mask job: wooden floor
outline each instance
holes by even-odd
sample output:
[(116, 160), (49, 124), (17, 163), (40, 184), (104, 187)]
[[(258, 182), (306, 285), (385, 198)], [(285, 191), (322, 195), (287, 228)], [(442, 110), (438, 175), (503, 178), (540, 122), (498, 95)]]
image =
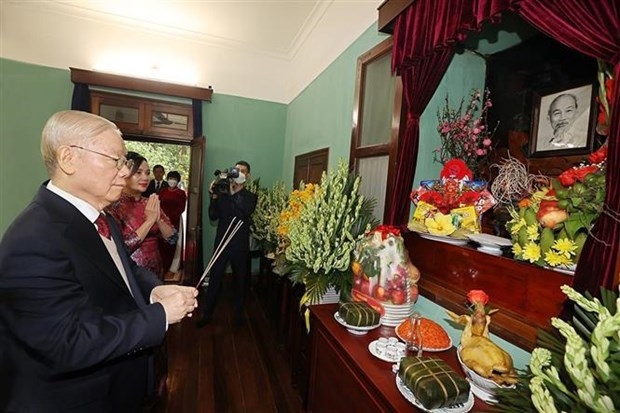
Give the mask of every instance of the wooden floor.
[(302, 412), (301, 397), (291, 384), (291, 372), (284, 345), (278, 342), (274, 325), (266, 316), (252, 287), (248, 293), (245, 306), (243, 326), (233, 326), (231, 283), (225, 280), (212, 323), (201, 329), (195, 327), (196, 318), (184, 319), (182, 323), (170, 327), (167, 337), (169, 367), (167, 400), (162, 401), (156, 411), (169, 413), (228, 412)]

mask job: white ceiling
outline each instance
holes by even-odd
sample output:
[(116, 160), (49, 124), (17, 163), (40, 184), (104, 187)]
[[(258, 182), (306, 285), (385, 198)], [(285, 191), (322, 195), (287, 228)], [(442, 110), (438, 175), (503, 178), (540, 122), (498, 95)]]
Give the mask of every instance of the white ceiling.
[(13, 60), (66, 69), (70, 67), (118, 73), (143, 78), (158, 78), (171, 82), (213, 87), (215, 92), (278, 102), (288, 103), (358, 37), (377, 20), (378, 0), (108, 0), (0, 0), (0, 56)]

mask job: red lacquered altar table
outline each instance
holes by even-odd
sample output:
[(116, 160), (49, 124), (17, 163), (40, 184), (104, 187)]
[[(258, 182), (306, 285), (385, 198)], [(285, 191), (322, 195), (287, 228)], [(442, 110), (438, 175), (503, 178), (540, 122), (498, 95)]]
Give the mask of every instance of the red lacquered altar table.
[[(392, 364), (378, 359), (369, 352), (368, 345), (374, 340), (382, 336), (396, 336), (393, 328), (383, 326), (361, 336), (357, 336), (350, 333), (333, 318), (338, 308), (337, 304), (311, 306), (310, 336), (311, 340), (310, 359), (310, 374), (307, 412), (322, 413), (357, 412), (416, 412), (420, 411), (401, 395), (395, 384), (395, 374), (391, 371)], [(456, 347), (447, 351), (434, 353), (428, 353), (444, 359), (455, 371), (463, 375), (456, 354)], [(472, 412), (488, 411), (490, 407), (476, 398)]]

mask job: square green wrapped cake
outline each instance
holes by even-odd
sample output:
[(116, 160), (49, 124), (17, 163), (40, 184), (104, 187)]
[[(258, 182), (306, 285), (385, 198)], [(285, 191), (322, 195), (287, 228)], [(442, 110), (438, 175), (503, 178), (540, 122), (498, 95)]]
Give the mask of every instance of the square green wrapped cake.
[(470, 391), (470, 386), (468, 382), (451, 368), (446, 362), (438, 358), (428, 357), (407, 357), (400, 360), (399, 377), (412, 392), (418, 401), (427, 409), (433, 409), (445, 407), (460, 403), (465, 403), (468, 399)]
[(362, 327), (373, 326), (380, 323), (380, 313), (372, 308), (366, 302), (347, 302), (340, 305), (339, 312), (340, 317), (348, 324), (352, 326)]

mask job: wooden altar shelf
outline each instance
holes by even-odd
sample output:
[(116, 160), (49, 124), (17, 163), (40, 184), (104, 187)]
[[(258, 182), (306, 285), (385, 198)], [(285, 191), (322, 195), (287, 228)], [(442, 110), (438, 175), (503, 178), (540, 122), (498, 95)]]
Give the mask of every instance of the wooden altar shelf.
[[(381, 360), (372, 355), (368, 349), (368, 344), (382, 336), (395, 336), (394, 328), (383, 326), (361, 336), (351, 334), (342, 326), (335, 321), (334, 314), (338, 308), (338, 304), (311, 305), (310, 360), (310, 373), (306, 413), (343, 412), (369, 413), (382, 412), (394, 412), (403, 413), (420, 411), (399, 392), (395, 383), (395, 375), (391, 369), (392, 364)], [(458, 373), (464, 376), (457, 359), (455, 346), (451, 350), (435, 353), (426, 352), (424, 356), (435, 356), (444, 360)], [(483, 412), (488, 410), (489, 406), (476, 398), (472, 412)]]
[(460, 246), (424, 239), (413, 233), (405, 233), (403, 237), (412, 263), (422, 272), (419, 284), (420, 294), (439, 305), (460, 314), (466, 312), (467, 294), (472, 289), (484, 290), (490, 297), (490, 307), (500, 311), (493, 315), (490, 331), (524, 350), (530, 351), (535, 347), (538, 329), (551, 330), (550, 319), (559, 315), (566, 297), (559, 288), (563, 284), (572, 285), (573, 277), (569, 275), (505, 257), (485, 254), (470, 246)]

